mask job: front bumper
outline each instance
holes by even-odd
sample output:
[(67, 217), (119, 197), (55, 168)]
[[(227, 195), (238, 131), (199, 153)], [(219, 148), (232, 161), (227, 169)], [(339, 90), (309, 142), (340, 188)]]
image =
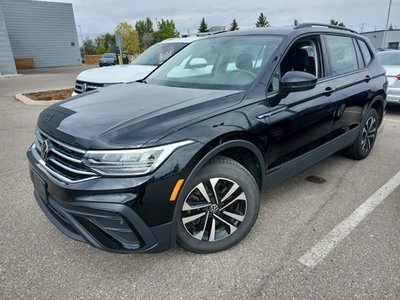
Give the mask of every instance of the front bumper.
[[(31, 178), (34, 185), (34, 195), (40, 207), (46, 215), (59, 230), (72, 239), (88, 243), (97, 248), (103, 250), (122, 253), (133, 252), (160, 252), (165, 251), (175, 244), (175, 235), (171, 229), (175, 203), (169, 201), (169, 196), (177, 179), (179, 174), (164, 176), (165, 170), (159, 170), (160, 174), (145, 177), (129, 178), (105, 178), (101, 177), (86, 181), (72, 184), (65, 183), (52, 176), (46, 170), (36, 152), (35, 148), (31, 147), (27, 153)], [(162, 179), (156, 179), (161, 175)]]

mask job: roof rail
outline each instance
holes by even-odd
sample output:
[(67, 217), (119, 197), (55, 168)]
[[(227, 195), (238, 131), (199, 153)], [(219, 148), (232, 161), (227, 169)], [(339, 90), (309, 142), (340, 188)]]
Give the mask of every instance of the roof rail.
[(351, 29), (350, 29), (343, 27), (329, 24), (317, 23), (302, 23), (294, 27), (294, 29), (297, 29), (311, 27), (315, 26), (318, 27), (327, 27), (327, 28), (343, 30), (349, 31), (354, 33), (358, 33), (358, 32)]

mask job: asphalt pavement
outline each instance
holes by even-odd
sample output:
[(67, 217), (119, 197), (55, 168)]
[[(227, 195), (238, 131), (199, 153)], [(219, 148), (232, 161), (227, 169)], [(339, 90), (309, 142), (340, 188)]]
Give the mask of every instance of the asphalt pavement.
[[(0, 78), (0, 292), (0, 299), (400, 299), (400, 188), (396, 176), (400, 171), (400, 107), (389, 107), (373, 151), (367, 159), (360, 161), (351, 160), (336, 154), (262, 194), (261, 209), (257, 223), (247, 238), (235, 247), (221, 253), (202, 255), (190, 253), (178, 247), (160, 254), (113, 254), (100, 251), (85, 244), (68, 239), (55, 228), (42, 212), (33, 197), (33, 188), (29, 178), (25, 152), (32, 142), (37, 115), (46, 107), (28, 106), (17, 101), (13, 97), (16, 93), (73, 86), (76, 74), (87, 67), (71, 67), (25, 72), (24, 76), (16, 78)], [(301, 258), (310, 253), (317, 263), (309, 266)], [(327, 242), (331, 248), (321, 257), (321, 249), (317, 246)], [(311, 175), (325, 179), (314, 183), (305, 179)]]

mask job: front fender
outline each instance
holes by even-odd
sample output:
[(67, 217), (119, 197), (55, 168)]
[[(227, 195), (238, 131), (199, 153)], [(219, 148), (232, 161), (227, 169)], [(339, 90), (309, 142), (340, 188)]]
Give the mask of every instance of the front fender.
[(232, 148), (244, 148), (252, 152), (257, 159), (259, 164), (261, 168), (262, 180), (262, 185), (265, 186), (265, 165), (263, 157), (259, 149), (252, 143), (248, 141), (244, 140), (231, 140), (218, 145), (210, 150), (209, 150), (207, 145), (200, 151), (194, 157), (192, 161), (185, 169), (189, 169), (187, 173), (183, 172), (189, 175), (187, 175), (184, 183), (177, 199), (173, 216), (170, 240), (171, 242), (171, 248), (176, 242), (176, 237), (177, 225), (179, 220), (180, 214), (180, 207), (185, 199), (186, 195), (190, 190), (190, 183), (192, 179), (196, 177), (196, 176), (204, 165), (214, 157), (226, 150)]

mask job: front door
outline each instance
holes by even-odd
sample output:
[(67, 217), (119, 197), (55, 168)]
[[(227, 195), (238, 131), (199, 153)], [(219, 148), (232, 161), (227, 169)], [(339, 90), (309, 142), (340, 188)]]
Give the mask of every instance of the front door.
[[(318, 37), (314, 37), (303, 38), (295, 43), (289, 50), (282, 60), (273, 77), (270, 83), (267, 98), (271, 110), (268, 115), (268, 119), (270, 138), (268, 151), (265, 158), (268, 164), (267, 169), (273, 168), (319, 145), (318, 142), (322, 140), (330, 134), (332, 129), (335, 101), (334, 85), (332, 80), (324, 78), (323, 60), (320, 41)], [(307, 72), (315, 75), (318, 79), (316, 86), (310, 90), (290, 93), (285, 97), (279, 95), (279, 80), (287, 71), (298, 71)]]

